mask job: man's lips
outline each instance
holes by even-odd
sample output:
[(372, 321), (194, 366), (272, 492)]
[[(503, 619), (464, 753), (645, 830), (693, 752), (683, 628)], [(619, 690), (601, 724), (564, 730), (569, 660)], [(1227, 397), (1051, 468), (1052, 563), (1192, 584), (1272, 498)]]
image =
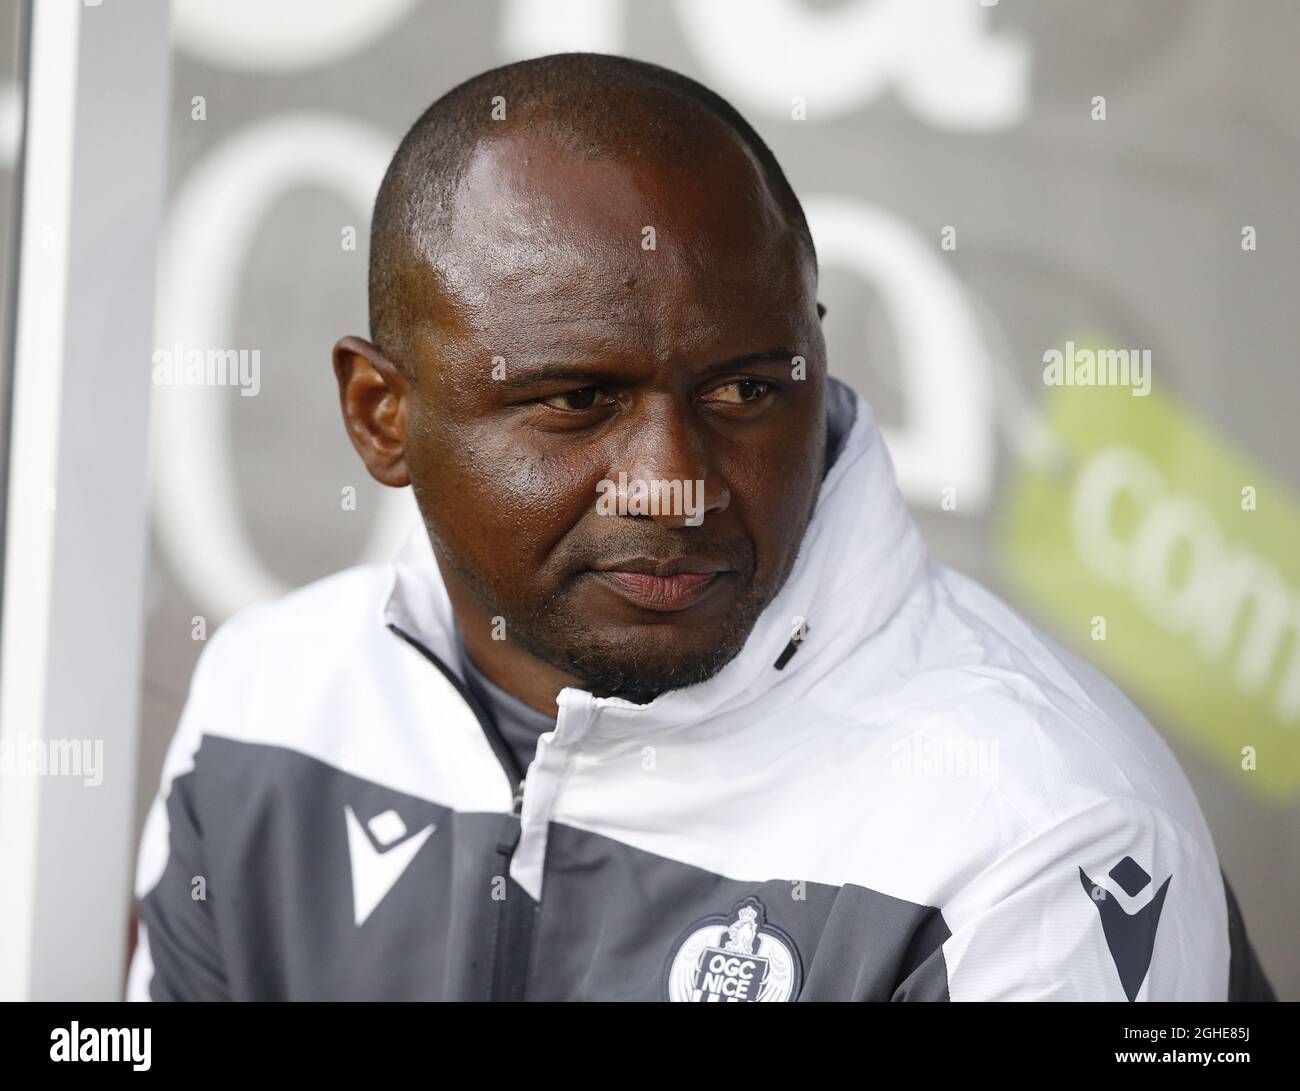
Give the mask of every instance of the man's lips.
[(626, 600), (645, 609), (664, 612), (682, 610), (694, 605), (715, 585), (720, 574), (731, 570), (729, 563), (692, 558), (655, 559), (639, 557), (595, 566), (594, 573), (600, 580)]

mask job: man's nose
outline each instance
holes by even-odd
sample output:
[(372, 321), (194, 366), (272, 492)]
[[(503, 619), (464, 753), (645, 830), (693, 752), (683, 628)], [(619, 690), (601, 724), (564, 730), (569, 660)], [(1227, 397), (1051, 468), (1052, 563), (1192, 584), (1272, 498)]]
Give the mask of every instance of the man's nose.
[(620, 507), (620, 514), (646, 516), (666, 527), (699, 526), (706, 515), (724, 511), (730, 503), (730, 494), (725, 482), (713, 471), (708, 440), (700, 422), (692, 420), (689, 411), (661, 406), (647, 412), (633, 426), (624, 458), (612, 470), (615, 481), (621, 473), (626, 475), (626, 492), (629, 504)]

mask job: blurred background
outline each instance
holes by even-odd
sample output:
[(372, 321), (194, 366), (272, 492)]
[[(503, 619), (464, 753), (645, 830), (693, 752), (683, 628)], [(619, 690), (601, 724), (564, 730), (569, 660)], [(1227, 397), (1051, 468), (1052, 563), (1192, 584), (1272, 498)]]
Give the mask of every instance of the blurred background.
[[(681, 70), (730, 99), (772, 146), (805, 205), (820, 254), (831, 370), (867, 395), (886, 430), (905, 494), (936, 556), (990, 585), (1066, 645), (1099, 665), (1140, 704), (1171, 745), (1196, 790), (1261, 960), (1281, 997), (1300, 1000), (1300, 470), (1296, 429), (1300, 390), (1293, 330), (1300, 276), (1299, 6), (1283, 0), (697, 0), (371, 0), (174, 0), (171, 9), (166, 159), (153, 345), (258, 350), (261, 370), (256, 397), (232, 388), (151, 388), (148, 534), (135, 768), (132, 842), (119, 867), (129, 878), (135, 845), (203, 640), (237, 609), (362, 560), (385, 559), (414, 512), (409, 496), (372, 485), (346, 441), (338, 414), (329, 349), (343, 333), (366, 333), (366, 245), (370, 204), (392, 150), (425, 105), (462, 79), (515, 58), (573, 49), (623, 53)], [(1150, 393), (1046, 385), (1043, 356), (1068, 345), (1150, 352)], [(16, 3), (0, 8), (0, 192), (10, 229), (20, 118)], [(355, 511), (339, 503), (347, 486), (357, 490)]]

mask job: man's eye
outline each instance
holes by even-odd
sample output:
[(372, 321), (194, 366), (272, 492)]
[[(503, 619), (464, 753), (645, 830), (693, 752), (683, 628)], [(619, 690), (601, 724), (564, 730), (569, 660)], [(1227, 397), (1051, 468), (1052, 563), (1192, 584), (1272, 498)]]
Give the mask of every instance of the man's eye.
[(565, 392), (542, 400), (544, 404), (557, 409), (573, 412), (582, 412), (597, 406), (601, 391), (593, 386)]
[(743, 379), (715, 388), (704, 395), (703, 400), (726, 404), (750, 404), (760, 401), (771, 391), (773, 384), (765, 380)]

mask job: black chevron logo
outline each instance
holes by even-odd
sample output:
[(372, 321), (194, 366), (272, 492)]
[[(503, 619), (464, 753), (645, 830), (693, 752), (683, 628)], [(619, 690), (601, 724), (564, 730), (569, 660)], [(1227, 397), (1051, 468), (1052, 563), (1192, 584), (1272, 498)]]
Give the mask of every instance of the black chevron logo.
[[(1103, 886), (1093, 881), (1080, 866), (1079, 874), (1083, 888), (1098, 911), (1106, 940), (1126, 996), (1130, 1002), (1134, 1000), (1148, 971), (1153, 952), (1156, 932), (1172, 874), (1165, 880), (1150, 902), (1132, 914), (1127, 913)], [(1108, 874), (1131, 897), (1151, 883), (1151, 878), (1130, 856), (1126, 856)]]

